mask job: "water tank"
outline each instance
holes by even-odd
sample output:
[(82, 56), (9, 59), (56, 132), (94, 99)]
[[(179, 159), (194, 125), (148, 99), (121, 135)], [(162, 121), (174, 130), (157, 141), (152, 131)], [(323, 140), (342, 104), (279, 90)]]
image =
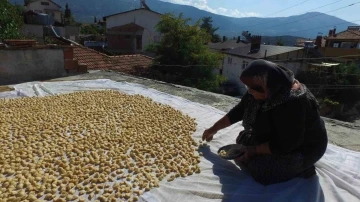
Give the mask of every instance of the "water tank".
[(46, 14), (42, 13), (38, 13), (34, 11), (29, 11), (25, 12), (25, 22), (28, 24), (46, 25), (52, 25), (56, 22), (55, 21), (53, 17), (53, 16)]

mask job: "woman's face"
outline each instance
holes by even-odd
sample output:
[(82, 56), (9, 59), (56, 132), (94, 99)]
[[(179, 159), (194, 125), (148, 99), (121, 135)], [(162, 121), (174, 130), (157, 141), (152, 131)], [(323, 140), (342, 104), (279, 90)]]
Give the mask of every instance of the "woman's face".
[(262, 92), (257, 92), (257, 91), (250, 88), (248, 88), (248, 92), (257, 100), (266, 100), (267, 96), (266, 97), (266, 93)]
[(245, 85), (245, 86), (249, 93), (250, 94), (257, 100), (265, 100), (267, 99), (267, 95), (266, 90), (265, 83), (263, 80), (256, 78), (249, 78), (251, 79), (246, 79), (244, 83), (248, 83), (250, 85)]
[(250, 94), (257, 100), (266, 100), (267, 98), (266, 92), (264, 92), (264, 90), (260, 87), (259, 86), (255, 87), (250, 87), (246, 85), (245, 86), (249, 93)]

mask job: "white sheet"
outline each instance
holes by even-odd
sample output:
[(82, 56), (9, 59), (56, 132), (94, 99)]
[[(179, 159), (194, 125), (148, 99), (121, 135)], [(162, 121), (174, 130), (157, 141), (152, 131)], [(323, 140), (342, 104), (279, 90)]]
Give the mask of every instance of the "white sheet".
[[(245, 172), (240, 170), (230, 161), (221, 160), (215, 153), (219, 147), (234, 142), (237, 134), (242, 128), (241, 124), (236, 124), (219, 132), (210, 144), (210, 150), (204, 151), (204, 156), (201, 160), (200, 165), (202, 172), (185, 178), (179, 178), (171, 182), (162, 182), (160, 188), (154, 189), (146, 193), (141, 197), (140, 201), (156, 202), (163, 201), (179, 202), (188, 201), (239, 201), (286, 202), (293, 201), (320, 202), (324, 201), (329, 202), (337, 201), (350, 202), (360, 201), (360, 153), (352, 151), (329, 144), (325, 155), (316, 165), (317, 175), (310, 179), (303, 179), (297, 178), (287, 182), (268, 186), (263, 186), (257, 183)], [(169, 105), (196, 119), (198, 127), (193, 137), (200, 140), (203, 130), (210, 126), (226, 113), (212, 107), (189, 101), (185, 99), (160, 92), (153, 89), (149, 89), (141, 85), (123, 82), (117, 82), (102, 79), (100, 80), (53, 82), (46, 83), (36, 82), (14, 85), (15, 91), (0, 93), (0, 97), (42, 96), (86, 90), (91, 90), (112, 89), (131, 94), (140, 94), (149, 97), (155, 101)]]

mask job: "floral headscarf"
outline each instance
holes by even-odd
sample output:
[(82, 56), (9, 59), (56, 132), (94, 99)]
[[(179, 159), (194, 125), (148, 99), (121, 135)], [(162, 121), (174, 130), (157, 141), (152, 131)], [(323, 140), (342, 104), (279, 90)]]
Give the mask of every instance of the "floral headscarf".
[[(270, 110), (275, 107), (291, 100), (297, 99), (305, 96), (314, 103), (317, 108), (319, 106), (317, 101), (313, 94), (307, 89), (305, 85), (301, 84), (295, 79), (292, 71), (286, 68), (269, 61), (263, 60), (255, 60), (246, 67), (242, 73), (240, 77), (243, 83), (250, 87), (250, 88), (262, 90), (262, 91), (267, 93), (267, 100), (255, 100), (253, 96), (245, 96), (248, 104), (245, 108), (243, 119), (243, 125), (246, 130), (251, 130), (254, 123), (257, 115), (259, 111), (266, 111)], [(292, 89), (293, 84), (298, 83), (300, 87), (296, 89)]]

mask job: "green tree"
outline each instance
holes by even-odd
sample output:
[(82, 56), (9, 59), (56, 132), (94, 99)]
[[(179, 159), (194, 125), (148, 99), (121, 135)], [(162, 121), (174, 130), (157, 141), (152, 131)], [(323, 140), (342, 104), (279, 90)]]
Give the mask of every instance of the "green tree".
[(91, 24), (92, 25), (88, 25), (81, 27), (81, 31), (80, 29), (81, 34), (85, 34), (98, 35), (103, 35), (105, 31), (103, 28), (100, 28), (95, 25)]
[(23, 24), (23, 17), (19, 12), (19, 11), (16, 6), (15, 6), (11, 4), (6, 0), (0, 0), (0, 38), (1, 40), (8, 39), (17, 39), (21, 38), (20, 29)]
[(193, 25), (189, 25), (190, 19), (189, 18), (185, 19), (182, 14), (176, 16), (173, 14), (165, 14), (155, 28), (162, 35), (160, 42), (152, 44), (147, 47), (148, 51), (155, 53), (154, 65), (152, 69), (157, 73), (156, 79), (159, 79), (193, 87), (205, 90), (214, 91), (218, 88), (221, 83), (225, 81), (224, 77), (214, 73), (215, 68), (219, 67), (223, 58), (222, 54), (216, 52), (212, 52), (203, 44), (210, 40), (211, 36), (205, 30), (200, 28), (200, 20)]
[(280, 46), (284, 46), (284, 43), (282, 37), (281, 37), (277, 38), (277, 40), (276, 45)]
[(354, 64), (350, 65), (346, 65), (342, 64), (342, 65), (335, 67), (330, 67), (326, 69), (329, 71), (301, 71), (297, 74), (297, 78), (301, 83), (308, 84), (314, 94), (323, 104), (336, 106), (343, 105), (345, 110), (353, 107), (360, 99), (360, 89), (352, 86), (360, 86), (360, 71), (358, 66)]
[(76, 23), (73, 16), (72, 15), (71, 9), (69, 7), (68, 3), (66, 3), (64, 15), (64, 24), (67, 25), (74, 25)]
[(221, 38), (219, 34), (214, 34), (214, 36), (212, 36), (212, 42), (215, 43), (221, 42)]
[(201, 29), (204, 29), (210, 36), (211, 34), (211, 42), (216, 43), (221, 41), (220, 36), (214, 33), (219, 29), (218, 27), (214, 28), (212, 22), (213, 22), (212, 17), (208, 16), (210, 17), (206, 17), (202, 18), (202, 24), (200, 25)]
[[(356, 64), (352, 64), (350, 65), (341, 65), (334, 68), (334, 74), (330, 77), (328, 77), (327, 82), (333, 85), (343, 86), (360, 85), (360, 71), (357, 65)], [(346, 105), (350, 107), (351, 107), (357, 102), (360, 100), (360, 89), (356, 88), (346, 88), (342, 89), (331, 89), (327, 90), (327, 94), (330, 99)]]

